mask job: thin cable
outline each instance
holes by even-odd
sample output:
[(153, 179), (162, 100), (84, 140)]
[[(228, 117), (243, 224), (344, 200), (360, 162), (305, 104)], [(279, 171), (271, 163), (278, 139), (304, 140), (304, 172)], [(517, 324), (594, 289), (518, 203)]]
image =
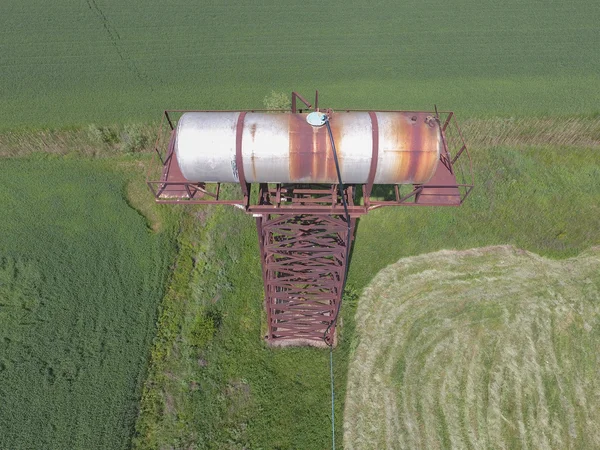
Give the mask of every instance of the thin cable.
[(343, 294), (345, 290), (348, 270), (349, 266), (348, 262), (351, 243), (351, 225), (346, 198), (345, 199), (344, 192), (345, 188), (342, 181), (335, 144), (328, 117), (327, 117), (325, 122), (328, 132), (332, 148), (338, 180), (338, 190), (343, 204), (347, 226), (346, 252), (345, 259), (345, 267), (340, 297), (334, 317), (326, 329), (323, 338), (328, 345), (332, 346), (334, 342), (327, 342), (327, 334), (329, 331), (337, 322), (342, 301)]
[(328, 132), (332, 148), (338, 180), (338, 184), (339, 194), (342, 200), (347, 226), (346, 253), (345, 258), (345, 268), (342, 283), (342, 287), (335, 315), (325, 331), (323, 337), (330, 349), (330, 372), (331, 394), (331, 412), (332, 434), (332, 448), (335, 450), (335, 394), (334, 385), (333, 362), (333, 340), (330, 342), (327, 341), (327, 335), (329, 331), (336, 323), (339, 315), (343, 294), (345, 290), (349, 264), (348, 263), (349, 253), (351, 242), (351, 223), (346, 199), (344, 195), (345, 188), (341, 177), (335, 144), (329, 121), (329, 117), (327, 117), (325, 122)]
[(334, 408), (335, 400), (334, 381), (333, 370), (333, 346), (330, 346), (330, 368), (331, 390), (331, 396), (332, 418), (332, 448), (335, 450), (335, 412)]

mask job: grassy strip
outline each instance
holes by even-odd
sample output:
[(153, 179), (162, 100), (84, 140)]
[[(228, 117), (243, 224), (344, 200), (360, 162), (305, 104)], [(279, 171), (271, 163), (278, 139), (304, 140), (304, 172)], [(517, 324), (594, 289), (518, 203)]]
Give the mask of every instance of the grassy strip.
[(151, 151), (156, 139), (156, 132), (158, 124), (137, 124), (98, 126), (93, 124), (86, 127), (58, 128), (41, 130), (21, 128), (0, 133), (0, 157), (12, 157), (25, 156), (40, 152), (58, 155), (73, 155), (85, 157), (112, 157), (124, 154), (146, 153)]
[[(194, 266), (191, 240), (195, 238), (198, 227), (194, 228), (194, 222), (192, 216), (180, 212), (180, 229), (177, 239), (177, 256), (172, 271), (171, 278), (160, 308), (157, 324), (157, 331), (150, 357), (150, 367), (143, 392), (140, 410), (140, 418), (161, 416), (166, 399), (158, 387), (167, 382), (167, 364), (173, 350), (173, 346), (180, 331), (180, 322), (188, 305), (187, 299), (191, 290), (190, 281)], [(138, 418), (136, 429), (137, 436), (132, 443), (137, 447), (143, 446), (160, 438), (157, 427), (148, 420), (142, 420)]]
[[(158, 124), (154, 123), (102, 126), (92, 125), (84, 127), (31, 130), (24, 129), (0, 132), (0, 157), (26, 156), (33, 153), (42, 152), (59, 155), (70, 155), (98, 157), (111, 157), (122, 154), (149, 153), (153, 151)], [(598, 117), (571, 116), (567, 117), (508, 117), (468, 118), (462, 121), (459, 115), (458, 119), (464, 134), (468, 139), (469, 148), (478, 149), (489, 149), (501, 146), (516, 148), (545, 146), (549, 144), (568, 147), (584, 147), (596, 149), (600, 147), (600, 121)], [(279, 107), (283, 100), (276, 98)]]
[[(253, 219), (233, 209), (197, 209), (202, 215), (199, 220), (188, 212), (182, 215), (182, 229), (179, 239), (179, 254), (172, 281), (161, 309), (158, 332), (137, 426), (136, 448), (323, 448), (331, 444), (328, 353), (322, 350), (305, 348), (271, 349), (266, 347), (262, 339), (264, 331), (263, 290), (255, 226)], [(343, 399), (347, 348), (343, 343), (336, 351), (336, 380), (338, 393)], [(338, 427), (341, 427), (341, 403), (338, 401)]]
[(596, 149), (600, 148), (600, 117), (557, 117), (547, 116), (545, 117), (522, 117), (502, 118), (498, 117), (482, 118), (468, 118), (463, 121), (458, 117), (463, 132), (466, 137), (469, 148), (476, 149), (491, 149), (497, 147), (508, 147), (516, 149), (521, 149), (525, 147), (543, 147), (548, 145), (557, 146)]

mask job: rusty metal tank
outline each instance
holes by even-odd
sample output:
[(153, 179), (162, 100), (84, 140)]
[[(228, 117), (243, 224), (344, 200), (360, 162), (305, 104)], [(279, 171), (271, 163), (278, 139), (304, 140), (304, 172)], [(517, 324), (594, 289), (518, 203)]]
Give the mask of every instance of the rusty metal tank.
[[(176, 127), (175, 148), (177, 160), (184, 177), (193, 182), (239, 182), (239, 173), (236, 161), (242, 161), (246, 183), (338, 183), (331, 146), (326, 127), (315, 128), (306, 122), (306, 114), (279, 113), (189, 112), (182, 115)], [(439, 123), (429, 113), (415, 112), (336, 112), (331, 115), (330, 122), (340, 166), (342, 181), (347, 184), (367, 184), (371, 170), (375, 169), (374, 184), (419, 184), (427, 182), (435, 173), (443, 143)], [(372, 168), (372, 159), (375, 154), (376, 166)], [(241, 153), (236, 160), (236, 152)]]

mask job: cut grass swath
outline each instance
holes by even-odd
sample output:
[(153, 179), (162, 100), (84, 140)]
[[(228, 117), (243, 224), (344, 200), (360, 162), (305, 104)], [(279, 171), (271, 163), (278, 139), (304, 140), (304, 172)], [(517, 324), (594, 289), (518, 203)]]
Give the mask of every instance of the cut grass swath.
[(598, 375), (600, 336), (600, 248), (595, 248), (569, 260), (555, 261), (507, 246), (458, 251), (443, 251), (402, 259), (379, 273), (364, 292), (356, 312), (355, 350), (350, 362), (345, 410), (344, 441), (345, 448), (536, 448), (597, 448), (600, 444), (600, 399), (597, 394), (600, 387)]

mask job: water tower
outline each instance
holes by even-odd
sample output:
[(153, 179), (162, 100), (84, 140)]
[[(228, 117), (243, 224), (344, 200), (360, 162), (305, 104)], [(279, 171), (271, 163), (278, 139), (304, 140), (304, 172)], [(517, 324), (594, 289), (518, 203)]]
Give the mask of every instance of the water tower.
[[(234, 205), (255, 217), (259, 241), (268, 328), (266, 339), (270, 345), (312, 345), (333, 344), (356, 219), (374, 209), (389, 206), (460, 206), (473, 187), (472, 165), (459, 127), (452, 112), (424, 111), (374, 111), (339, 109), (318, 110), (318, 92), (313, 106), (297, 93), (292, 93), (292, 111), (243, 110), (239, 111), (164, 111), (156, 147), (157, 173), (149, 172), (148, 183), (158, 203)], [(224, 200), (221, 192), (222, 183), (237, 183), (241, 188), (241, 198)], [(297, 99), (304, 103), (306, 109), (297, 109)]]

